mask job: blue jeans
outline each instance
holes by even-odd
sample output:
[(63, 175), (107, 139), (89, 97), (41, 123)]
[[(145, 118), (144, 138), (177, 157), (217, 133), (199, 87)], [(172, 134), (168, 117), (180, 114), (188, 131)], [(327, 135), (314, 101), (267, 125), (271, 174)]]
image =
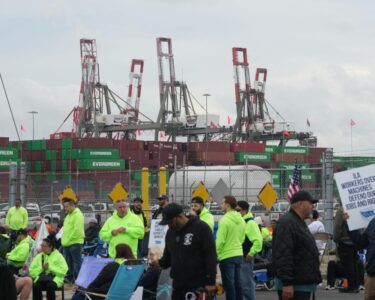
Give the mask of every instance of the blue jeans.
[(82, 251), (82, 244), (74, 244), (72, 245), (67, 247), (63, 247), (63, 252), (69, 269), (68, 270), (67, 279), (72, 282), (74, 282), (77, 277), (81, 267), (82, 261), (81, 253)]
[(249, 300), (255, 300), (255, 286), (253, 272), (253, 261), (249, 262), (245, 260), (245, 257), (241, 267), (241, 277), (243, 289), (243, 295), (244, 299)]
[(242, 285), (241, 276), (241, 265), (243, 261), (243, 256), (236, 256), (238, 257), (233, 257), (221, 260), (219, 265), (221, 273), (223, 286), (225, 291), (226, 299), (229, 300), (234, 300), (243, 299)]

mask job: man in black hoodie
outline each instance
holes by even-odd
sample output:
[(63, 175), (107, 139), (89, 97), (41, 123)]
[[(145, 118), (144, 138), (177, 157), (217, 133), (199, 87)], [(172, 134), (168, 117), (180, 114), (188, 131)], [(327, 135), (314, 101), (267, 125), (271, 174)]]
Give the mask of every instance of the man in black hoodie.
[(173, 287), (172, 300), (176, 300), (185, 299), (185, 296), (193, 295), (195, 291), (204, 288), (209, 295), (213, 295), (215, 291), (216, 267), (216, 253), (215, 244), (211, 230), (207, 224), (195, 217), (186, 218), (181, 206), (175, 203), (172, 203), (163, 208), (162, 214), (163, 218), (159, 225), (168, 225), (169, 229), (166, 234), (164, 251), (163, 255), (158, 264), (163, 268), (171, 267), (170, 275), (173, 280)]

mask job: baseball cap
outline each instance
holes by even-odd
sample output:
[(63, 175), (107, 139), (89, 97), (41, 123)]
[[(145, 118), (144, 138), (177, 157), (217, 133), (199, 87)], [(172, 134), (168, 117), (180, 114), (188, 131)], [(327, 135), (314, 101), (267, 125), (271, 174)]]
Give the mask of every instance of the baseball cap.
[(159, 200), (168, 200), (168, 196), (164, 194), (162, 195), (161, 195), (158, 197), (156, 198)]
[(204, 205), (203, 199), (200, 197), (196, 197), (192, 198), (191, 202), (192, 204), (194, 203)]
[(143, 202), (142, 198), (138, 197), (137, 197), (133, 199), (133, 203), (136, 202), (138, 202), (143, 203)]
[(164, 207), (162, 211), (162, 219), (159, 224), (162, 225), (168, 225), (169, 222), (174, 218), (184, 212), (183, 211), (182, 207), (179, 204), (175, 203), (171, 203)]
[(319, 201), (318, 199), (314, 199), (307, 191), (299, 191), (295, 193), (294, 193), (290, 201), (291, 204), (293, 204), (299, 201), (308, 201), (314, 204), (318, 202)]

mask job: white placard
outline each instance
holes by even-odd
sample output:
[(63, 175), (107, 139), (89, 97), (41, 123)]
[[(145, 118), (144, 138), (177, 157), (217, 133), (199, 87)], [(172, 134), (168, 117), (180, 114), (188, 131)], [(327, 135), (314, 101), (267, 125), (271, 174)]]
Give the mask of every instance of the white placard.
[(151, 225), (149, 241), (148, 248), (152, 246), (158, 246), (162, 248), (164, 248), (165, 244), (165, 238), (168, 227), (167, 225), (159, 225), (161, 219), (154, 219), (152, 220), (151, 221)]
[(375, 215), (375, 165), (364, 166), (366, 167), (357, 168), (342, 172), (336, 173), (334, 175), (339, 192), (343, 207), (343, 210), (348, 213), (349, 217), (348, 222), (349, 229), (352, 230), (363, 228), (367, 226), (369, 222)]

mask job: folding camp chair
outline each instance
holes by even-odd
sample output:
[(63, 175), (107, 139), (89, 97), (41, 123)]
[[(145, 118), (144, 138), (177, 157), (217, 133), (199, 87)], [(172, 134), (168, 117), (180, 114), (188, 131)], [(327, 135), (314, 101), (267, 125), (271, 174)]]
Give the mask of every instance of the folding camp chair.
[(87, 288), (91, 282), (95, 279), (102, 270), (108, 263), (113, 261), (113, 259), (111, 258), (98, 258), (90, 256), (88, 256), (83, 258), (83, 260), (80, 271), (76, 280), (75, 283), (79, 288)]
[(91, 296), (94, 296), (104, 298), (108, 300), (130, 300), (145, 269), (145, 260), (138, 260), (126, 260), (119, 268), (113, 280), (107, 295), (97, 293), (93, 293), (88, 291), (84, 291), (86, 298), (91, 299)]

